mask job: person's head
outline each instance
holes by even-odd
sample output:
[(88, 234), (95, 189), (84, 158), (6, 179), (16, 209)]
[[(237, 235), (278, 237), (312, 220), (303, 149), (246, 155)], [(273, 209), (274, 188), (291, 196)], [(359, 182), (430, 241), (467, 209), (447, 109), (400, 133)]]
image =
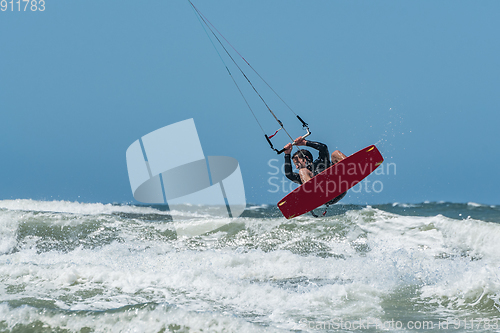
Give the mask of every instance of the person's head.
[(306, 167), (311, 163), (313, 159), (312, 155), (309, 151), (304, 149), (301, 149), (292, 155), (292, 160), (295, 165), (297, 169), (305, 168)]

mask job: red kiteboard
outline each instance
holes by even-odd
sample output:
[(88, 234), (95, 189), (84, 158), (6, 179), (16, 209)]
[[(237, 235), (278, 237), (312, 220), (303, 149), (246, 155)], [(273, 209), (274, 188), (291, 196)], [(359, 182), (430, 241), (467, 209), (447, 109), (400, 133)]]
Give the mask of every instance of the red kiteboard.
[(279, 209), (287, 219), (301, 215), (321, 206), (348, 190), (360, 182), (377, 168), (384, 160), (382, 156), (374, 144), (351, 155), (320, 173), (288, 194), (277, 204)]

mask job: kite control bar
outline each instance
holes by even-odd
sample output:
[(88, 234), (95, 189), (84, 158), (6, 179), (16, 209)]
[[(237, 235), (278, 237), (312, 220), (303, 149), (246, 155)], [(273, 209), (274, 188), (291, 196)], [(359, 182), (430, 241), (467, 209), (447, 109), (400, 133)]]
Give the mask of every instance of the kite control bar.
[[(272, 135), (271, 136), (265, 135), (266, 139), (268, 142), (271, 148), (279, 154), (283, 153), (285, 150), (285, 148), (278, 150), (275, 148), (274, 148), (272, 143), (270, 139), (276, 135), (283, 127), (282, 123), (278, 119), (278, 121), (281, 126), (281, 128), (279, 129)], [(311, 133), (308, 127), (308, 124), (306, 123), (297, 115), (297, 117), (301, 122), (303, 126), (303, 128), (305, 128), (307, 132), (306, 134), (302, 136), (302, 139), (304, 139), (310, 135)], [(292, 142), (292, 145), (295, 145), (295, 142)]]
[[(311, 134), (308, 128), (307, 129), (307, 133), (300, 138), (304, 139)], [(280, 154), (284, 152), (285, 150), (285, 148), (284, 148), (279, 151), (277, 151), (277, 154)], [(295, 142), (292, 142), (292, 146), (296, 145), (295, 144)]]

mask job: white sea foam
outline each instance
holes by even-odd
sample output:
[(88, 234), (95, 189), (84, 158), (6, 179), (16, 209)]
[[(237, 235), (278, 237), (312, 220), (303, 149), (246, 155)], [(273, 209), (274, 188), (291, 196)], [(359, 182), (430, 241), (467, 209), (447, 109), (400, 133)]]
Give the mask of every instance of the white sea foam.
[(470, 315), (470, 309), (481, 303), (493, 302), (498, 309), (500, 305), (500, 276), (498, 269), (500, 262), (500, 244), (498, 240), (500, 236), (500, 228), (499, 224), (473, 220), (455, 220), (439, 215), (431, 217), (405, 217), (370, 209), (369, 214), (361, 214), (369, 217), (361, 227), (371, 233), (377, 235), (376, 242), (384, 246), (374, 247), (371, 255), (378, 251), (388, 254), (392, 252), (391, 259), (398, 269), (401, 278), (410, 278), (423, 283), (421, 298), (427, 303), (442, 306), (443, 311), (449, 311), (450, 304), (455, 308), (465, 307)]
[(411, 208), (418, 207), (418, 205), (405, 203), (400, 203), (396, 202), (391, 205), (394, 207)]
[(260, 205), (252, 205), (246, 208), (246, 209), (251, 210), (265, 209), (269, 207), (269, 205), (267, 204), (262, 204)]
[(165, 331), (194, 332), (278, 332), (285, 332), (277, 328), (263, 327), (257, 324), (251, 324), (242, 319), (229, 315), (223, 315), (207, 312), (192, 312), (169, 306), (165, 304), (153, 307), (145, 305), (108, 313), (90, 312), (84, 316), (76, 313), (62, 313), (54, 311), (41, 311), (32, 307), (20, 307), (12, 309), (5, 304), (0, 304), (0, 317), (8, 330), (13, 330), (16, 326), (23, 325), (28, 329), (35, 321), (42, 322), (44, 330), (53, 329), (54, 331), (67, 330), (71, 332), (79, 332), (91, 329), (94, 332), (134, 332), (153, 333)]
[[(242, 332), (304, 329), (299, 323), (304, 317), (319, 320), (373, 318), (380, 320), (392, 313), (385, 306), (401, 289), (417, 290), (405, 296), (411, 301), (433, 307), (433, 313), (461, 314), (463, 307), (470, 313), (478, 308), (494, 309), (493, 305), (500, 306), (499, 253), (500, 225), (476, 220), (456, 220), (439, 215), (429, 217), (403, 216), (368, 207), (336, 216), (317, 219), (307, 216), (291, 220), (275, 218), (237, 218), (217, 232), (190, 237), (182, 237), (174, 232), (181, 222), (158, 223), (105, 214), (118, 206), (59, 202), (53, 203), (3, 203), (12, 206), (0, 212), (0, 236), (4, 255), (0, 255), (0, 318), (7, 318), (4, 323), (10, 327), (18, 323), (30, 324), (38, 320), (48, 326), (75, 331), (88, 327), (97, 331), (118, 331), (124, 327), (139, 331), (169, 330), (169, 325), (195, 331), (210, 325), (216, 331)], [(28, 299), (51, 301), (50, 310), (43, 311), (32, 306), (15, 307), (10, 305)], [(203, 224), (228, 223), (229, 219), (207, 218), (186, 218), (185, 223), (195, 228)], [(149, 214), (152, 209), (145, 207), (129, 207), (131, 212)], [(43, 213), (52, 207), (67, 207), (66, 213)], [(89, 311), (85, 315), (72, 311)]]
[(0, 200), (0, 209), (27, 211), (48, 212), (54, 212), (80, 214), (93, 215), (118, 213), (163, 214), (168, 214), (153, 208), (123, 205), (117, 205), (97, 203), (85, 203), (65, 201), (39, 201), (28, 199), (18, 199), (16, 200)]

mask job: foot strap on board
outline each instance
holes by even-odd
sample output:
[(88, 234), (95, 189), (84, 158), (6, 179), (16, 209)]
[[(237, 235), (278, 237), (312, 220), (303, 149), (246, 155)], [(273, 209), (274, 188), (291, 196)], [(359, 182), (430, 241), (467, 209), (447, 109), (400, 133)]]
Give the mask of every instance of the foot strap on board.
[[(324, 211), (322, 214), (324, 217), (326, 214), (329, 206), (334, 204), (341, 200), (346, 195), (347, 191), (346, 191), (333, 199), (327, 202), (325, 205), (326, 206)], [(315, 217), (319, 217), (317, 214), (316, 215), (312, 209), (311, 214)]]
[[(327, 212), (328, 206), (329, 208), (329, 203), (327, 203), (324, 211), (322, 214), (322, 216), (325, 216)], [(316, 214), (315, 213), (313, 209), (311, 212), (311, 213), (314, 217), (318, 218), (319, 216)]]

